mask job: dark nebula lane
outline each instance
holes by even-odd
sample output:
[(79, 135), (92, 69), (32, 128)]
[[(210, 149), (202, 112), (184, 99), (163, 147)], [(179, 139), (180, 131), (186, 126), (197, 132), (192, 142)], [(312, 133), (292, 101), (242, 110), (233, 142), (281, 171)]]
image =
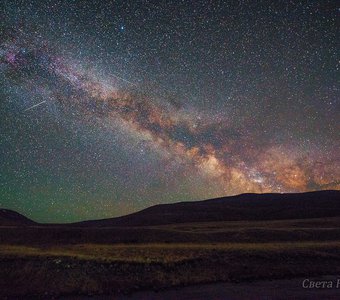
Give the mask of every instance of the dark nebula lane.
[(298, 192), (327, 189), (340, 189), (340, 115), (338, 79), (339, 69), (337, 41), (339, 10), (333, 1), (312, 2), (306, 1), (215, 1), (171, 1), (164, 4), (148, 1), (6, 1), (2, 3), (0, 42), (1, 127), (0, 164), (0, 207), (15, 209), (38, 221), (57, 222), (118, 216), (158, 203), (200, 199), (251, 192)]

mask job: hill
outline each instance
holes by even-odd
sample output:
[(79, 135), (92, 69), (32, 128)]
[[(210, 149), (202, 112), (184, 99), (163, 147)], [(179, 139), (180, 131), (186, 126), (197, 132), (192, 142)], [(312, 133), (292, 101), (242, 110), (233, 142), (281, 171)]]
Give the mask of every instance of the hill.
[(97, 227), (124, 226), (141, 226), (160, 225), (181, 223), (204, 222), (235, 221), (243, 221), (297, 219), (317, 218), (336, 217), (340, 216), (340, 191), (318, 191), (314, 192), (279, 194), (243, 194), (235, 196), (212, 199), (208, 200), (156, 205), (135, 213), (120, 217), (107, 219), (80, 222), (72, 224), (74, 226)]
[(35, 222), (20, 214), (12, 210), (4, 209), (0, 209), (0, 226), (21, 226), (32, 225), (36, 224)]
[[(340, 192), (331, 191), (296, 194), (248, 194), (202, 201), (157, 205), (124, 217), (69, 224), (37, 224), (12, 211), (0, 209), (0, 223), (14, 226), (0, 226), (0, 298), (8, 299), (39, 298), (69, 296), (85, 297), (91, 295), (107, 295), (111, 299), (117, 295), (145, 289), (160, 289), (188, 285), (196, 285), (212, 282), (243, 282), (289, 278), (313, 278), (313, 276), (334, 275), (334, 279), (340, 272)], [(328, 298), (321, 295), (314, 299)], [(16, 226), (31, 224), (35, 226)]]

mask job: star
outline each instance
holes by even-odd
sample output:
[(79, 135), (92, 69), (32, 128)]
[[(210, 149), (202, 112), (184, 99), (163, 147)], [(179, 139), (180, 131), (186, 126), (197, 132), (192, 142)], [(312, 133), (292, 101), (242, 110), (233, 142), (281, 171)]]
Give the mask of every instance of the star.
[(299, 2), (282, 7), (282, 3), (273, 1), (270, 5), (256, 1), (252, 4), (235, 1), (185, 1), (180, 5), (175, 1), (150, 3), (99, 1), (79, 5), (55, 2), (51, 15), (48, 1), (35, 1), (34, 8), (30, 2), (5, 1), (1, 23), (0, 58), (1, 133), (0, 162), (0, 206), (20, 211), (39, 221), (61, 222), (110, 217), (126, 214), (159, 203), (197, 200), (250, 192), (298, 192), (327, 189), (340, 189), (339, 146), (338, 121), (340, 117), (337, 75), (337, 11), (328, 9), (332, 3), (327, 0), (306, 5)]

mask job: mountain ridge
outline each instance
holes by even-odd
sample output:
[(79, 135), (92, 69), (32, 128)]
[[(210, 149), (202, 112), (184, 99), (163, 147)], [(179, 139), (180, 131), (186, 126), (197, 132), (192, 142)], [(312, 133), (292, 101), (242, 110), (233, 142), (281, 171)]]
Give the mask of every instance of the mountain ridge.
[(0, 208), (0, 226), (19, 226), (32, 225), (39, 224), (21, 214), (13, 210), (2, 208)]
[(261, 194), (249, 193), (232, 196), (196, 201), (188, 201), (155, 205), (130, 214), (118, 217), (93, 220), (87, 220), (73, 223), (63, 224), (48, 224), (38, 223), (12, 210), (0, 208), (0, 226), (27, 226), (38, 225), (51, 226), (56, 225), (63, 226), (86, 227), (109, 227), (132, 226), (147, 226), (186, 223), (201, 222), (236, 221), (255, 221), (293, 219), (336, 217), (340, 216), (340, 191), (332, 190), (319, 191), (300, 193), (273, 193)]
[(152, 206), (140, 211), (121, 217), (84, 221), (75, 223), (73, 225), (102, 227), (111, 226), (139, 226), (162, 225), (177, 223), (224, 221), (232, 221), (290, 219), (329, 217), (333, 217), (340, 216), (340, 191), (330, 190), (326, 191), (318, 191), (302, 193), (293, 193), (243, 194), (232, 196), (196, 201), (189, 201), (166, 204), (160, 204)]

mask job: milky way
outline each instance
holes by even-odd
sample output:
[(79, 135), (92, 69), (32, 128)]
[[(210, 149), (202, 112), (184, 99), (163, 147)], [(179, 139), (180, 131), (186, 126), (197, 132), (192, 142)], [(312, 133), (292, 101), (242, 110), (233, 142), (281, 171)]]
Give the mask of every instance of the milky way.
[[(156, 8), (151, 3), (122, 5), (117, 2), (95, 8), (94, 4), (57, 2), (53, 5), (54, 13), (47, 16), (45, 3), (37, 3), (24, 6), (8, 2), (5, 6), (6, 17), (2, 24), (0, 52), (0, 66), (3, 103), (1, 131), (3, 160), (1, 166), (4, 171), (1, 179), (2, 205), (25, 212), (40, 220), (63, 221), (120, 215), (157, 203), (190, 200), (252, 192), (299, 192), (324, 189), (340, 189), (339, 124), (339, 95), (336, 83), (337, 63), (335, 57), (336, 33), (335, 18), (338, 9), (330, 4), (311, 5), (301, 2), (294, 4), (257, 4), (251, 13), (244, 7), (226, 12), (237, 4), (212, 3), (208, 5), (199, 2), (190, 4), (175, 2), (159, 7), (159, 17), (154, 15)], [(182, 4), (174, 19), (180, 22), (177, 26), (167, 19), (171, 6)], [(254, 19), (235, 18), (245, 10)], [(312, 40), (311, 34), (323, 35), (320, 41)], [(144, 28), (137, 25), (143, 20)], [(178, 46), (166, 43), (170, 40)], [(112, 17), (106, 12), (112, 10)]]

